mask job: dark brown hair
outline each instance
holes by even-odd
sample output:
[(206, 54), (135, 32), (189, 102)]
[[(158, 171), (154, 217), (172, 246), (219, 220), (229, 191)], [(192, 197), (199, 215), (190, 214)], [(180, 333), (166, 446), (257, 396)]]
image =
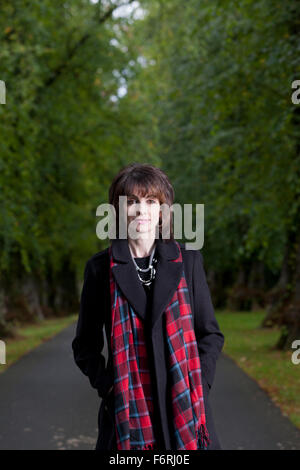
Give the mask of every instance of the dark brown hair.
[[(144, 197), (150, 194), (158, 199), (161, 204), (166, 203), (169, 207), (173, 204), (175, 192), (167, 176), (163, 170), (152, 165), (144, 163), (132, 163), (122, 168), (114, 178), (109, 189), (109, 203), (113, 205), (116, 211), (116, 236), (119, 237), (118, 225), (119, 217), (119, 196), (129, 196), (135, 194)], [(170, 213), (170, 219), (166, 221), (170, 227), (170, 239), (174, 239), (172, 215)], [(162, 238), (162, 222), (160, 216), (159, 234), (159, 238)], [(162, 239), (166, 242), (169, 239)]]

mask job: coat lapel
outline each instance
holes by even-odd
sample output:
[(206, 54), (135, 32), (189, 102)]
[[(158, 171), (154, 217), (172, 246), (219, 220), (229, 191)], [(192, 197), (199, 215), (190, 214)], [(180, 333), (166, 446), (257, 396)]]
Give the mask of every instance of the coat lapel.
[(152, 329), (158, 320), (171, 300), (181, 278), (183, 266), (183, 262), (173, 262), (178, 257), (179, 253), (175, 241), (171, 240), (165, 243), (159, 239), (157, 245), (158, 259), (156, 277), (154, 281), (153, 289), (152, 312)]
[(112, 268), (112, 272), (119, 287), (137, 314), (144, 320), (146, 316), (147, 297), (143, 287), (138, 277), (129, 249), (127, 239), (114, 239), (112, 242), (112, 252), (114, 261), (118, 262), (118, 264)]
[[(152, 328), (164, 311), (171, 299), (179, 283), (182, 274), (183, 262), (177, 262), (171, 261), (178, 257), (178, 249), (174, 240), (164, 242), (160, 239), (156, 239), (156, 254), (158, 259), (156, 275), (153, 286), (152, 315), (151, 323)], [(127, 239), (114, 239), (112, 242), (112, 252), (114, 260), (118, 263), (112, 270), (115, 279), (122, 292), (137, 314), (145, 322), (147, 310), (147, 297), (143, 287), (138, 277), (129, 249)]]

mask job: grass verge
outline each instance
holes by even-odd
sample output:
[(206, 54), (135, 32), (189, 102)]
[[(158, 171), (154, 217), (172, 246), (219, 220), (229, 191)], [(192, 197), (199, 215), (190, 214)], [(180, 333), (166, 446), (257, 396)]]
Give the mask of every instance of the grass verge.
[(59, 318), (52, 318), (46, 319), (40, 322), (21, 326), (15, 329), (17, 334), (16, 338), (9, 338), (5, 339), (6, 353), (6, 364), (0, 364), (0, 373), (3, 373), (12, 363), (16, 362), (19, 358), (33, 349), (43, 342), (48, 340), (54, 336), (70, 324), (76, 321), (78, 317), (78, 313), (70, 316)]
[(291, 360), (292, 354), (295, 350), (291, 348), (291, 351), (277, 351), (274, 347), (280, 335), (280, 330), (277, 328), (268, 329), (260, 328), (261, 323), (265, 315), (265, 311), (249, 312), (238, 312), (216, 311), (216, 316), (220, 329), (225, 337), (223, 352), (233, 359), (239, 367), (243, 370), (259, 384), (268, 394), (274, 403), (278, 405), (284, 415), (288, 417), (294, 425), (300, 429), (300, 365), (293, 364)]

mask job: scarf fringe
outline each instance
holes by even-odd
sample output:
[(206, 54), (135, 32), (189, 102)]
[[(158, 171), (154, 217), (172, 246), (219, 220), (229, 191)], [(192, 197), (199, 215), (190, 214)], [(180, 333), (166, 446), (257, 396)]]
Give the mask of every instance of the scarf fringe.
[(131, 450), (152, 450), (156, 448), (154, 443), (150, 444), (147, 444), (143, 446), (137, 446), (131, 447)]
[[(201, 424), (199, 428), (197, 430), (197, 448), (201, 450), (207, 450), (208, 447), (211, 442), (208, 431), (205, 425), (206, 424)], [(131, 450), (152, 450), (156, 449), (156, 447), (155, 443), (151, 443), (153, 444), (147, 444), (143, 446), (137, 446), (131, 447)]]
[(211, 442), (208, 431), (205, 425), (206, 424), (201, 424), (199, 428), (197, 430), (197, 448), (203, 450), (207, 450), (208, 447)]

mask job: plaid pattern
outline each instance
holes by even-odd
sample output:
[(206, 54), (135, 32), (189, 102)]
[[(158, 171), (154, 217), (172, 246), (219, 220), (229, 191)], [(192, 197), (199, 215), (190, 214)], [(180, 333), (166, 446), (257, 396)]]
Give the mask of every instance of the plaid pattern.
[[(110, 286), (112, 315), (111, 345), (113, 354), (114, 374), (115, 424), (117, 446), (117, 450), (145, 450), (157, 449), (152, 427), (153, 403), (150, 377), (144, 333), (143, 322), (136, 314), (120, 290), (113, 277), (111, 268), (117, 264), (113, 259), (110, 246)], [(176, 450), (188, 450), (207, 449), (210, 440), (206, 426), (205, 412), (201, 379), (201, 368), (199, 354), (192, 322), (192, 315), (184, 269), (183, 274), (176, 290), (164, 313), (165, 317), (168, 349), (168, 361), (171, 387), (170, 398), (172, 400), (174, 439)], [(179, 257), (173, 262), (182, 262), (182, 256), (180, 246), (176, 241), (179, 251)]]

